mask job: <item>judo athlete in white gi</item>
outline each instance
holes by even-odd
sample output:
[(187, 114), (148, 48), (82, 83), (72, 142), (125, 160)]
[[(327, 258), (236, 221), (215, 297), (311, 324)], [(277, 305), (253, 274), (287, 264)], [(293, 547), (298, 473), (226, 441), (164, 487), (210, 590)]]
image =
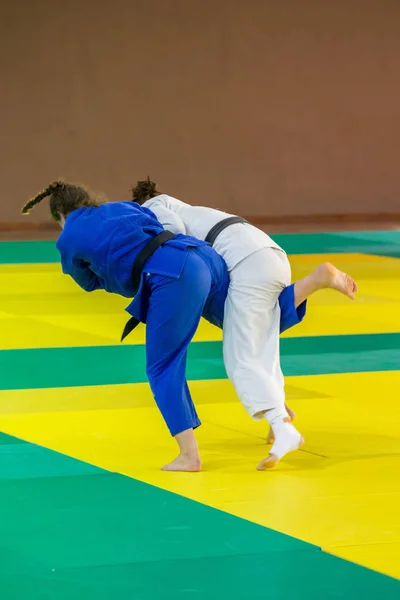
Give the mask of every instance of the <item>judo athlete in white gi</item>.
[[(270, 469), (287, 453), (299, 448), (303, 442), (302, 436), (293, 425), (285, 403), (284, 380), (280, 364), (279, 342), (280, 326), (280, 310), (278, 298), (282, 292), (291, 282), (291, 269), (286, 253), (267, 234), (247, 223), (235, 222), (218, 232), (218, 224), (234, 216), (211, 208), (192, 206), (166, 194), (159, 194), (154, 183), (149, 180), (137, 183), (133, 190), (133, 200), (151, 210), (166, 229), (176, 234), (181, 233), (204, 241), (213, 227), (217, 234), (213, 246), (217, 253), (223, 257), (228, 267), (230, 283), (224, 309), (223, 328), (223, 352), (226, 371), (245, 409), (253, 419), (266, 418), (272, 430), (271, 440), (273, 444), (269, 456), (258, 464), (258, 470)], [(357, 287), (353, 279), (327, 262), (319, 267), (311, 274), (294, 285), (295, 307), (301, 305), (309, 295), (323, 288), (333, 288), (354, 299)]]

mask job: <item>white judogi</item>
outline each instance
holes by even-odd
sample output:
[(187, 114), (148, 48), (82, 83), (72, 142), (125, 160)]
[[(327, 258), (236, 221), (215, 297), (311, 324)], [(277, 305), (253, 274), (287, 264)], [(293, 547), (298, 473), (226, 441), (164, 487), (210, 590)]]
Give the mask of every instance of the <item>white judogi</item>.
[[(230, 226), (221, 232), (215, 241), (213, 248), (225, 259), (230, 275), (230, 284), (226, 302), (223, 329), (223, 351), (226, 370), (244, 407), (253, 418), (261, 418), (263, 412), (277, 408), (280, 414), (286, 415), (283, 376), (280, 365), (279, 347), (280, 319), (279, 295), (291, 281), (290, 265), (285, 252), (266, 234), (249, 224), (238, 223)], [(183, 233), (203, 240), (214, 225), (224, 219), (233, 215), (207, 207), (194, 207), (168, 195), (162, 194), (147, 201), (142, 205), (153, 211), (165, 228), (176, 234)]]

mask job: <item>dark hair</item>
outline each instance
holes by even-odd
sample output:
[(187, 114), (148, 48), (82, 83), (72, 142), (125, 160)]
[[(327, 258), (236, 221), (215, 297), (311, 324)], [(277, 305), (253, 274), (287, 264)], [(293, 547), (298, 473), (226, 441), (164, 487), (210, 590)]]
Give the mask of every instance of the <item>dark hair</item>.
[(131, 188), (132, 196), (132, 200), (137, 203), (141, 205), (146, 201), (160, 194), (161, 193), (157, 190), (157, 186), (155, 182), (151, 181), (148, 176), (147, 179), (143, 181), (138, 181), (135, 186)]
[(22, 214), (28, 214), (33, 207), (47, 197), (49, 198), (51, 216), (57, 222), (61, 221), (61, 215), (66, 215), (79, 208), (87, 206), (96, 206), (107, 201), (107, 199), (94, 193), (85, 186), (81, 185), (68, 183), (60, 180), (61, 181), (55, 181), (24, 205), (22, 209)]

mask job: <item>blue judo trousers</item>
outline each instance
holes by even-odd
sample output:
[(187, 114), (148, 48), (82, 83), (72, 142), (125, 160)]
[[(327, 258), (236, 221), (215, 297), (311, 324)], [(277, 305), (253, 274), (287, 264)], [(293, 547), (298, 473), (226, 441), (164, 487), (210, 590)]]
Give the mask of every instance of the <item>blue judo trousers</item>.
[[(126, 309), (131, 316), (146, 324), (146, 343), (147, 375), (154, 398), (172, 436), (185, 430), (198, 427), (200, 422), (192, 400), (186, 379), (187, 350), (202, 316), (222, 329), (225, 300), (229, 284), (229, 277), (224, 260), (206, 242), (182, 235), (177, 235), (156, 250), (146, 263), (142, 274), (139, 288), (133, 300)], [(60, 253), (63, 272), (69, 275), (87, 292), (100, 289), (132, 299), (134, 293), (131, 278), (132, 267), (139, 252), (164, 229), (151, 210), (131, 202), (112, 202), (96, 207), (79, 208), (68, 215), (64, 228), (57, 242), (57, 247)], [(280, 296), (282, 331), (300, 322), (305, 314), (305, 302), (297, 311), (294, 306), (293, 286), (289, 286)]]

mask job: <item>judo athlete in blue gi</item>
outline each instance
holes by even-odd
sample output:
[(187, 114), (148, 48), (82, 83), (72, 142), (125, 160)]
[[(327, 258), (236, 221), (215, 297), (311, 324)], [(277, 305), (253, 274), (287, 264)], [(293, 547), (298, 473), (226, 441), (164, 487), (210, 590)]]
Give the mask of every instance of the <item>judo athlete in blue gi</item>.
[[(51, 216), (64, 228), (56, 244), (61, 256), (63, 272), (69, 275), (85, 290), (89, 292), (99, 289), (133, 299), (127, 308), (135, 323), (140, 322), (146, 323), (146, 344), (147, 374), (153, 395), (172, 436), (176, 439), (179, 447), (179, 457), (162, 468), (169, 471), (198, 471), (202, 468), (194, 431), (200, 424), (189, 390), (185, 376), (188, 345), (196, 331), (202, 314), (221, 314), (224, 307), (214, 307), (213, 304), (225, 300), (229, 279), (225, 262), (207, 243), (187, 236), (168, 234), (150, 210), (130, 202), (107, 202), (85, 187), (57, 181), (53, 183), (24, 206), (22, 212), (26, 215), (34, 205), (49, 197)], [(134, 265), (146, 258), (145, 253), (150, 254), (137, 278)]]

